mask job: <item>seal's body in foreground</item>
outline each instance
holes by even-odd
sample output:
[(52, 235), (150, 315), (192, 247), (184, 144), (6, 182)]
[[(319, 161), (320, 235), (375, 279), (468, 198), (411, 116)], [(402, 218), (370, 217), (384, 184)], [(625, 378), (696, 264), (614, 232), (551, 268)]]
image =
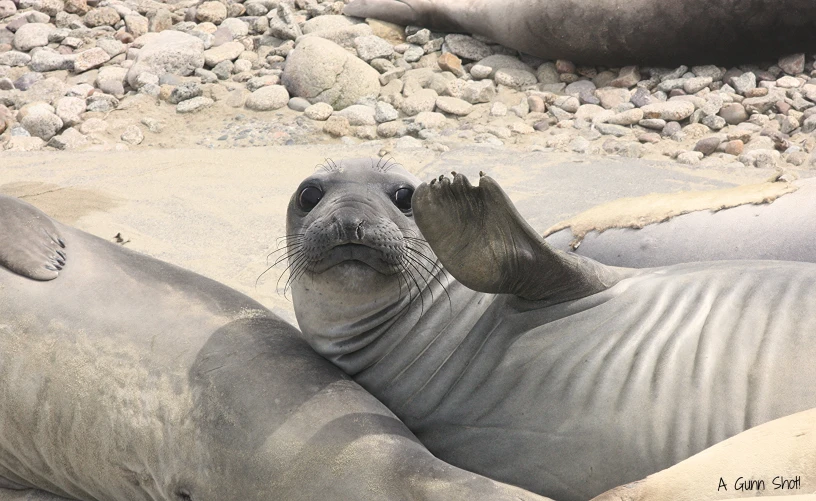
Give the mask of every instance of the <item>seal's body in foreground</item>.
[[(473, 188), (461, 174), (427, 186), (397, 167), (372, 166), (366, 161), (346, 161), (304, 180), (290, 202), (287, 223), (294, 276), (293, 299), (299, 324), (308, 342), (391, 408), (434, 453), (451, 463), (562, 500), (587, 498), (672, 465), (712, 445), (760, 423), (815, 406), (816, 308), (816, 264), (768, 261), (689, 264), (638, 271), (609, 267), (552, 249), (526, 224), (496, 183), (486, 176)], [(442, 271), (421, 239), (419, 229), (444, 266)]]
[(293, 328), (249, 298), (207, 278), (130, 251), (54, 221), (26, 203), (0, 195), (0, 488), (36, 488), (78, 500), (155, 501), (310, 499), (496, 499), (537, 498), (526, 493), (465, 472), (435, 459), (385, 407), (309, 348)]
[(645, 64), (661, 65), (699, 63), (719, 63), (775, 59), (784, 53), (806, 51), (816, 40), (816, 9), (810, 0), (685, 0), (667, 3), (656, 0), (598, 0), (590, 2), (573, 0), (355, 0), (346, 6), (344, 13), (351, 16), (380, 19), (403, 25), (414, 25), (450, 32), (478, 34), (525, 53), (547, 59), (568, 59), (579, 63), (604, 65)]

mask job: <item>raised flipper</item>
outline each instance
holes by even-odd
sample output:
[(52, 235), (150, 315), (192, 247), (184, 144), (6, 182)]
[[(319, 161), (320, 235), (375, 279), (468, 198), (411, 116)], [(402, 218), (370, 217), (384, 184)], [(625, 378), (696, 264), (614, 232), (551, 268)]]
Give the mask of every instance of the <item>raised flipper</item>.
[(514, 294), (525, 299), (558, 302), (581, 298), (607, 289), (627, 275), (626, 270), (606, 266), (586, 258), (554, 249), (523, 219), (505, 193), (492, 178), (482, 175), (478, 188), (472, 186), (464, 175), (454, 173), (453, 181), (443, 176), (429, 184), (424, 183), (417, 188), (412, 200), (414, 216), (419, 229), (446, 269), (460, 282), (471, 289), (483, 292)]
[(27, 203), (12, 197), (0, 195), (0, 265), (19, 275), (36, 280), (46, 281), (56, 279), (66, 262), (65, 243), (53, 221), (43, 212)]

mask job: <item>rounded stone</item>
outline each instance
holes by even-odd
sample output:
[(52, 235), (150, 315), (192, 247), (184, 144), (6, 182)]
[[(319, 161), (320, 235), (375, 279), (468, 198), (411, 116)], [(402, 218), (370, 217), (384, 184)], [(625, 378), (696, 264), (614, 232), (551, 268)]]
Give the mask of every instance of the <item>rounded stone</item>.
[(416, 115), (414, 122), (423, 129), (439, 129), (445, 126), (447, 119), (442, 113), (424, 111)]
[(487, 78), (491, 75), (493, 70), (488, 66), (478, 64), (474, 64), (470, 69), (470, 73), (473, 78), (479, 80)]
[(333, 114), (334, 110), (330, 104), (320, 102), (322, 103), (316, 103), (308, 107), (304, 111), (304, 115), (313, 120), (320, 121), (325, 121)]
[(389, 57), (394, 53), (393, 46), (385, 40), (375, 35), (367, 35), (365, 36), (361, 36), (354, 39), (354, 44), (356, 48), (358, 56), (363, 60), (367, 62), (377, 58), (385, 58)]
[(379, 123), (384, 123), (396, 120), (399, 118), (399, 113), (394, 106), (388, 103), (380, 101), (376, 103), (375, 108), (375, 120)]
[(531, 72), (523, 69), (515, 68), (501, 68), (496, 71), (494, 75), (494, 81), (498, 84), (517, 89), (536, 84), (537, 82), (536, 76)]
[(473, 105), (464, 100), (458, 98), (445, 96), (441, 96), (436, 99), (436, 106), (440, 111), (454, 115), (463, 116), (470, 114), (473, 110)]
[(687, 101), (677, 100), (661, 102), (646, 105), (640, 108), (643, 112), (645, 118), (659, 118), (668, 121), (678, 121), (689, 117), (694, 112), (695, 108), (693, 103)]
[(28, 133), (45, 141), (49, 140), (57, 134), (63, 128), (63, 121), (54, 113), (44, 110), (39, 109), (25, 115), (20, 122), (23, 127)]
[(738, 103), (725, 103), (717, 114), (724, 119), (727, 124), (735, 125), (746, 121), (749, 116), (742, 104)]
[(121, 20), (120, 16), (118, 12), (111, 7), (100, 7), (102, 8), (97, 8), (90, 11), (85, 15), (84, 22), (89, 27), (109, 26), (113, 26)]
[(607, 120), (607, 123), (615, 125), (625, 126), (637, 124), (644, 118), (643, 110), (639, 108), (634, 108), (617, 114)]
[(311, 102), (326, 102), (332, 105), (334, 109), (342, 109), (364, 98), (376, 98), (380, 91), (379, 72), (335, 43), (315, 36), (303, 38), (289, 55), (281, 79), (290, 94), (307, 99)]
[(126, 143), (132, 145), (137, 145), (141, 143), (144, 139), (144, 134), (138, 126), (134, 125), (129, 125), (125, 130), (120, 137), (121, 140)]
[(233, 61), (239, 57), (244, 52), (245, 48), (242, 42), (229, 42), (209, 49), (204, 51), (205, 66), (212, 68), (225, 61)]
[(461, 34), (450, 34), (445, 37), (445, 44), (452, 53), (462, 58), (477, 61), (488, 57), (492, 52), (490, 48), (484, 43), (477, 40), (470, 36)]
[(323, 131), (335, 137), (340, 137), (349, 135), (351, 131), (350, 125), (348, 121), (345, 117), (335, 116), (331, 116), (325, 121)]
[(174, 88), (171, 92), (167, 100), (170, 104), (178, 104), (182, 102), (202, 95), (203, 91), (199, 85), (193, 82), (185, 83)]
[(705, 138), (699, 140), (694, 147), (694, 151), (700, 152), (706, 156), (710, 155), (715, 152), (721, 143), (722, 142), (722, 138), (714, 136)]
[(438, 95), (433, 89), (420, 89), (404, 100), (400, 109), (407, 115), (412, 116), (424, 111), (431, 111), (435, 108)]
[(57, 30), (53, 25), (41, 23), (25, 23), (15, 32), (12, 43), (13, 47), (19, 51), (27, 52), (36, 47), (40, 47), (48, 45), (49, 41), (49, 35)]
[(227, 18), (227, 9), (225, 5), (216, 1), (209, 1), (201, 4), (196, 10), (196, 19), (200, 22), (210, 22), (214, 24), (219, 24)]
[(64, 126), (69, 127), (79, 124), (82, 120), (80, 115), (86, 111), (86, 100), (75, 97), (64, 97), (59, 99), (55, 103), (55, 111), (57, 115), (63, 122)]
[(689, 165), (696, 165), (701, 161), (704, 156), (703, 152), (695, 151), (688, 151), (680, 153), (677, 157), (677, 161), (682, 164)]
[(173, 30), (165, 30), (152, 38), (143, 46), (127, 74), (127, 81), (131, 87), (136, 88), (136, 80), (141, 73), (146, 72), (160, 76), (167, 73), (184, 76), (192, 74), (196, 69), (204, 66), (204, 44), (200, 39), (188, 34)]
[(176, 107), (176, 112), (180, 114), (193, 113), (208, 108), (214, 104), (213, 100), (209, 98), (201, 96), (199, 96), (179, 103)]
[(289, 94), (285, 87), (278, 85), (264, 86), (251, 93), (246, 102), (245, 106), (249, 109), (257, 111), (266, 111), (275, 110), (286, 106), (290, 98)]
[(290, 98), (287, 104), (288, 108), (293, 109), (291, 110), (302, 112), (306, 110), (311, 104), (306, 99), (298, 97)]

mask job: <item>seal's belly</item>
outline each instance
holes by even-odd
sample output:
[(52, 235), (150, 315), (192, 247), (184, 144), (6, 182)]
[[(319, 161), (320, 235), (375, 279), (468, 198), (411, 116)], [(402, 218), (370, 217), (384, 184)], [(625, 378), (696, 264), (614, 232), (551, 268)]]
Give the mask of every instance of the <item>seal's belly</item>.
[[(658, 471), (734, 434), (771, 419), (816, 406), (816, 300), (816, 266), (778, 262), (727, 262), (683, 265), (653, 271), (625, 281), (595, 297), (549, 308), (530, 309), (512, 300), (498, 301), (486, 315), (496, 315), (492, 322), (479, 324), (487, 340), (470, 358), (470, 364), (437, 411), (415, 427), (424, 443), (442, 458), (478, 472), (490, 471), (495, 477), (559, 499), (584, 498)], [(553, 310), (576, 312), (552, 321)]]

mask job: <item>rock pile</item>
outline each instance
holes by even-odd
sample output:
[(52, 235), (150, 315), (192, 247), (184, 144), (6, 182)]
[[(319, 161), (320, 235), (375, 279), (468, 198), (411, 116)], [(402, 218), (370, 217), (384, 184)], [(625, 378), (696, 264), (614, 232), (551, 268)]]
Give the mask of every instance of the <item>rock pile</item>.
[[(261, 114), (277, 110), (300, 114), (297, 122), (309, 130), (346, 141), (388, 139), (398, 147), (429, 147), (442, 150), (455, 143), (516, 144), (542, 149), (629, 156), (667, 155), (684, 164), (816, 167), (816, 81), (813, 61), (802, 54), (786, 55), (775, 62), (731, 68), (704, 66), (669, 68), (626, 67), (622, 68), (582, 67), (567, 61), (541, 61), (479, 38), (341, 16), (343, 1), (303, 0), (185, 0), (172, 4), (148, 0), (0, 0), (0, 146), (10, 150), (87, 148), (106, 143), (101, 137), (109, 112), (127, 108), (130, 101), (146, 99), (177, 114), (201, 113), (208, 109), (241, 108)], [(162, 128), (133, 116), (112, 147), (133, 147)]]

